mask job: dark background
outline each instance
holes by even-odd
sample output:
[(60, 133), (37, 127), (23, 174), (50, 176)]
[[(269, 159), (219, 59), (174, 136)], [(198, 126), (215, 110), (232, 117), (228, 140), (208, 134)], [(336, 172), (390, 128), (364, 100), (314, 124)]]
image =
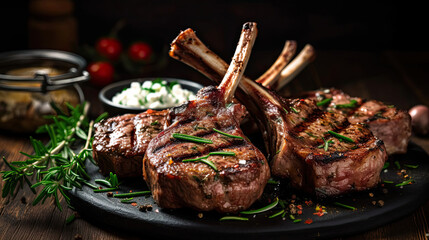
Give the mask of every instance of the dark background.
[[(215, 52), (225, 59), (231, 58), (238, 40), (242, 24), (247, 21), (257, 21), (259, 32), (249, 66), (260, 66), (248, 72), (249, 76), (261, 74), (260, 69), (266, 69), (272, 62), (259, 62), (258, 59), (274, 59), (281, 50), (285, 41), (289, 39), (297, 40), (299, 49), (307, 43), (313, 44), (317, 51), (331, 50), (380, 51), (394, 50), (403, 51), (429, 51), (427, 28), (428, 24), (425, 7), (408, 1), (393, 3), (354, 1), (241, 1), (185, 1), (97, 0), (74, 1), (73, 16), (78, 23), (77, 47), (84, 45), (93, 45), (98, 38), (107, 34), (118, 21), (124, 20), (126, 24), (120, 31), (118, 36), (125, 46), (137, 40), (143, 40), (152, 44), (158, 54), (166, 54), (161, 50), (167, 48), (180, 31), (189, 27), (195, 30), (200, 38)], [(29, 12), (28, 5), (30, 1), (11, 1), (1, 4), (0, 15), (0, 26), (2, 30), (0, 41), (0, 52), (25, 49), (29, 48), (28, 31)], [(173, 61), (169, 59), (169, 64), (180, 64)]]

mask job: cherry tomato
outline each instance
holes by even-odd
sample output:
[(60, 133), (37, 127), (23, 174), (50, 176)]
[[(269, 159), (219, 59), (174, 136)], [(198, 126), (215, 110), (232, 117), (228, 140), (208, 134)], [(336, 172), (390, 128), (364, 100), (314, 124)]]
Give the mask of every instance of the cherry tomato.
[(152, 55), (152, 47), (148, 44), (144, 42), (137, 42), (135, 43), (134, 43), (130, 46), (128, 51), (128, 55), (132, 60), (137, 61), (146, 61), (150, 59)]
[(88, 71), (90, 75), (90, 81), (93, 85), (98, 86), (105, 86), (113, 81), (114, 68), (113, 67), (109, 62), (93, 62), (95, 63), (91, 63), (88, 67)]
[(121, 53), (122, 49), (122, 45), (117, 39), (113, 38), (102, 38), (98, 40), (96, 44), (96, 48), (99, 54), (111, 60), (117, 60), (119, 57)]

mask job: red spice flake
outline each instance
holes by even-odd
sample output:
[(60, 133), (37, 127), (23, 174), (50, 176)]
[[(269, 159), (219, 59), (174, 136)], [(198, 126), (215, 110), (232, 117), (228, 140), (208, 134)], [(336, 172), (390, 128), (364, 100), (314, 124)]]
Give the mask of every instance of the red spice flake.
[(311, 206), (313, 203), (310, 199), (309, 201), (305, 201), (305, 203), (307, 206)]
[(297, 212), (300, 216), (302, 214), (302, 210), (298, 210)]
[(137, 206), (137, 203), (134, 202), (130, 204), (133, 206)]
[(173, 161), (171, 157), (168, 164), (170, 165), (173, 164)]
[(324, 206), (317, 205), (315, 209), (316, 212), (313, 213), (313, 215), (316, 215), (320, 217), (326, 214), (327, 214), (326, 207)]
[(155, 111), (151, 109), (148, 109), (146, 112), (149, 114), (153, 113)]
[(132, 191), (134, 190), (129, 190), (130, 193), (134, 192)]
[(301, 210), (303, 209), (302, 205), (297, 205), (297, 208)]
[(103, 189), (101, 186), (97, 188), (101, 190), (102, 189)]
[(308, 224), (312, 224), (313, 222), (313, 220), (312, 219), (308, 219), (303, 223)]

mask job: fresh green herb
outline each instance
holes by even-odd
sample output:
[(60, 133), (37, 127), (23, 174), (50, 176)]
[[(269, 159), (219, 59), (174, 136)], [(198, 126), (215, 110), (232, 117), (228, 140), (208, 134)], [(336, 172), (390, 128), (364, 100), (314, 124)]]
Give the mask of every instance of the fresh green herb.
[(327, 98), (321, 101), (316, 103), (317, 106), (323, 106), (328, 104), (334, 99), (332, 98)]
[(270, 184), (278, 184), (279, 182), (280, 181), (276, 181), (272, 179), (269, 179), (267, 183)]
[(357, 106), (357, 101), (353, 99), (351, 100), (350, 101), (350, 102), (346, 104), (341, 104), (335, 105), (335, 108), (339, 109), (340, 108), (353, 108)]
[(76, 216), (73, 212), (73, 214), (69, 216), (66, 220), (66, 223), (67, 225), (71, 223), (76, 219)]
[(287, 109), (283, 108), (283, 109), (286, 113), (287, 115), (289, 113)]
[(293, 220), (293, 223), (298, 223), (302, 221), (302, 219), (297, 219)]
[(281, 150), (280, 149), (276, 151), (276, 154), (280, 153)]
[(226, 136), (231, 138), (244, 139), (243, 137), (229, 134), (221, 131), (215, 128), (213, 128), (213, 132), (214, 131), (218, 133)]
[(177, 139), (182, 140), (193, 142), (200, 143), (205, 143), (212, 144), (213, 142), (212, 140), (206, 139), (203, 138), (190, 135), (183, 134), (179, 133), (173, 133), (172, 136)]
[(398, 170), (401, 169), (401, 165), (400, 165), (399, 161), (396, 160), (394, 163)]
[(268, 217), (269, 218), (274, 218), (278, 216), (283, 214), (285, 211), (284, 209)]
[(296, 219), (294, 215), (290, 214), (289, 217), (291, 220), (295, 220)]
[(329, 130), (328, 133), (335, 137), (335, 138), (343, 140), (350, 143), (354, 143), (356, 142), (352, 139), (337, 133), (333, 131)]
[(121, 199), (120, 202), (123, 203), (129, 203), (136, 202), (132, 200), (135, 198), (131, 197), (129, 198)]
[(143, 196), (147, 195), (151, 193), (150, 191), (141, 191), (137, 192), (124, 193), (118, 194), (114, 194), (113, 197), (118, 198), (127, 198), (132, 197)]
[(228, 103), (226, 106), (226, 108), (229, 108), (233, 105), (235, 104), (231, 102), (232, 103)]
[(213, 169), (216, 171), (218, 171), (217, 167), (216, 167), (212, 161), (206, 159), (210, 156), (215, 155), (231, 156), (235, 156), (236, 155), (235, 152), (211, 152), (207, 155), (203, 156), (193, 159), (185, 159), (181, 161), (184, 162), (200, 162), (204, 163), (208, 165)]
[(243, 211), (239, 213), (249, 215), (251, 214), (255, 214), (267, 211), (272, 209), (278, 205), (279, 201), (278, 197), (277, 199), (276, 197), (275, 201), (274, 201), (270, 204), (264, 207), (254, 210), (244, 211)]
[(392, 181), (386, 180), (382, 181), (385, 183), (391, 184), (395, 183)]
[(152, 125), (151, 126), (157, 125), (160, 123), (158, 122), (160, 121), (156, 120), (150, 124)]
[(407, 180), (395, 185), (396, 187), (403, 186), (413, 183), (414, 183), (414, 180), (412, 179), (408, 179), (410, 180)]
[(293, 107), (290, 107), (291, 110), (296, 113), (299, 113), (299, 111)]
[(95, 179), (95, 181), (94, 179), (95, 183), (106, 186), (107, 187), (112, 188), (112, 186), (110, 182), (104, 179)]
[(385, 162), (384, 167), (383, 165), (383, 170), (388, 168), (390, 165), (390, 163), (389, 162)]
[(138, 99), (138, 101), (140, 105), (144, 105), (144, 103), (142, 99)]
[(219, 221), (235, 220), (240, 221), (248, 221), (249, 219), (245, 217), (233, 216), (225, 216), (219, 219)]
[(414, 165), (404, 164), (404, 166), (410, 168), (415, 169), (419, 167), (419, 165)]
[(109, 192), (114, 191), (118, 189), (117, 187), (110, 187), (112, 188), (97, 189), (92, 190), (96, 193), (105, 192)]
[(348, 209), (353, 210), (354, 211), (358, 209), (356, 208), (355, 207), (344, 204), (338, 202), (334, 202), (335, 205)]
[(328, 151), (329, 145), (329, 144), (333, 144), (335, 142), (332, 140), (326, 141), (325, 138), (322, 137), (322, 138), (324, 142), (324, 144), (318, 146), (318, 148), (324, 148), (325, 151)]
[[(66, 201), (67, 205), (71, 207), (70, 200), (67, 191), (72, 189), (72, 187), (81, 188), (83, 184), (95, 188), (97, 187), (88, 182), (89, 176), (86, 171), (85, 166), (86, 159), (93, 162), (91, 141), (92, 137), (93, 121), (90, 124), (86, 116), (89, 109), (89, 104), (85, 103), (74, 107), (67, 103), (70, 115), (62, 115), (62, 112), (57, 113), (57, 116), (52, 116), (53, 123), (49, 125), (45, 125), (39, 128), (36, 132), (41, 133), (47, 133), (51, 139), (46, 145), (40, 141), (30, 137), (30, 141), (33, 147), (34, 154), (21, 153), (29, 159), (24, 161), (8, 162), (4, 156), (3, 160), (10, 170), (6, 170), (1, 172), (4, 183), (2, 191), (2, 197), (14, 197), (23, 186), (24, 182), (29, 185), (32, 192), (36, 194), (36, 187), (43, 186), (34, 200), (33, 205), (45, 202), (47, 198), (52, 197), (58, 210), (62, 210), (59, 195), (61, 194)], [(80, 138), (85, 139), (85, 144), (77, 154), (72, 150), (73, 144)], [(36, 182), (33, 185), (30, 180), (33, 176)]]

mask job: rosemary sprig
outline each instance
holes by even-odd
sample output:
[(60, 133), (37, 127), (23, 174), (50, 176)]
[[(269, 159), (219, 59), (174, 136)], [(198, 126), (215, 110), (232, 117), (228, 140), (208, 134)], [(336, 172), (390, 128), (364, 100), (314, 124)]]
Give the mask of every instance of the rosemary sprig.
[(332, 98), (325, 98), (327, 99), (323, 99), (322, 101), (316, 103), (317, 106), (323, 106), (328, 104), (334, 99)]
[[(89, 122), (87, 118), (89, 107), (89, 103), (84, 103), (75, 107), (67, 104), (69, 115), (59, 112), (57, 116), (52, 116), (52, 124), (42, 126), (36, 131), (39, 133), (47, 133), (51, 140), (45, 144), (33, 138), (29, 138), (35, 152), (33, 154), (21, 153), (29, 159), (23, 161), (9, 162), (3, 157), (4, 162), (11, 169), (9, 170), (0, 172), (5, 183), (2, 192), (2, 197), (14, 197), (25, 182), (36, 195), (36, 188), (42, 186), (43, 188), (39, 191), (37, 197), (33, 200), (33, 205), (45, 202), (47, 198), (52, 197), (58, 210), (63, 210), (59, 199), (59, 195), (63, 196), (70, 207), (70, 199), (66, 192), (74, 187), (81, 188), (84, 184), (96, 189), (96, 187), (88, 182), (89, 178), (85, 168), (85, 161), (90, 160), (94, 162), (92, 158), (92, 131), (94, 122)], [(72, 149), (73, 144), (77, 141), (78, 138), (85, 140), (85, 144), (77, 154)], [(35, 184), (31, 183), (31, 178), (35, 178)]]
[(220, 134), (231, 138), (244, 139), (243, 137), (235, 135), (232, 135), (221, 131), (215, 128), (213, 128), (213, 132), (214, 131)]
[(185, 134), (177, 133), (173, 133), (172, 136), (177, 139), (191, 142), (202, 143), (206, 143), (211, 144), (213, 143), (212, 140), (194, 136)]
[(339, 104), (335, 105), (335, 108), (339, 109), (340, 108), (353, 108), (357, 106), (357, 101), (353, 99), (351, 100), (350, 101), (350, 102), (346, 104)]
[(333, 136), (338, 139), (343, 140), (350, 143), (354, 143), (356, 142), (352, 139), (340, 134), (330, 130), (327, 132)]

